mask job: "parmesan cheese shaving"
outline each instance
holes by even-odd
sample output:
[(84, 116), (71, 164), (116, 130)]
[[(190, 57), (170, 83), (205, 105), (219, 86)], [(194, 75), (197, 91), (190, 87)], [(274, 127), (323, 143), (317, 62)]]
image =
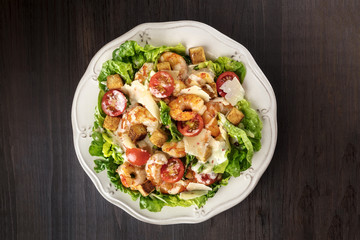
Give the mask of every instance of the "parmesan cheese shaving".
[(143, 105), (155, 118), (159, 120), (160, 118), (160, 114), (159, 109), (156, 103), (147, 87), (142, 84), (138, 81), (133, 81), (131, 85), (125, 84), (121, 89), (124, 93), (128, 94), (131, 104), (139, 103)]
[(208, 191), (212, 190), (213, 189), (203, 184), (199, 183), (192, 183), (192, 182), (188, 184), (187, 189), (189, 191), (199, 190)]
[(189, 137), (184, 137), (183, 139), (185, 147), (185, 152), (188, 154), (193, 155), (199, 158), (203, 158), (206, 154), (207, 148), (209, 144), (210, 139), (212, 139), (211, 134), (211, 132), (205, 129), (203, 129), (197, 136)]
[(191, 87), (183, 89), (180, 92), (180, 94), (192, 94), (196, 95), (200, 97), (205, 101), (208, 102), (210, 100), (210, 96), (204, 91), (199, 87), (197, 86), (191, 86)]
[(238, 103), (237, 102), (243, 99), (245, 94), (245, 91), (241, 85), (239, 80), (235, 77), (231, 80), (229, 80), (224, 83), (220, 88), (222, 90), (226, 93), (225, 98), (232, 106), (234, 106)]

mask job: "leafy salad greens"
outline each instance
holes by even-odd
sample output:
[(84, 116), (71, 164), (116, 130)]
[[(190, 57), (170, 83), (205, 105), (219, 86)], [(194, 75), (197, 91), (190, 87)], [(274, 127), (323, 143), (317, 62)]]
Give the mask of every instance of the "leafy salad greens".
[[(214, 167), (213, 172), (222, 174), (222, 179), (210, 185), (212, 190), (208, 191), (206, 195), (187, 200), (181, 199), (178, 194), (174, 195), (163, 194), (157, 191), (153, 192), (146, 197), (142, 196), (138, 191), (134, 191), (127, 188), (122, 185), (119, 175), (116, 171), (120, 165), (124, 162), (123, 153), (119, 146), (114, 142), (111, 131), (107, 130), (102, 127), (106, 116), (101, 107), (101, 101), (103, 96), (107, 90), (106, 81), (107, 76), (117, 73), (129, 84), (133, 81), (136, 71), (140, 69), (143, 64), (147, 62), (157, 63), (160, 56), (163, 52), (170, 51), (178, 53), (186, 59), (189, 57), (185, 55), (185, 47), (181, 44), (172, 47), (166, 46), (156, 47), (147, 44), (143, 47), (134, 41), (127, 41), (115, 50), (112, 55), (112, 59), (104, 62), (100, 73), (98, 77), (99, 87), (98, 105), (95, 109), (95, 119), (92, 136), (92, 140), (89, 150), (90, 155), (100, 157), (94, 161), (95, 165), (94, 169), (97, 173), (105, 171), (112, 184), (118, 189), (125, 193), (129, 194), (133, 200), (139, 199), (141, 209), (146, 209), (153, 212), (161, 211), (164, 206), (168, 206), (172, 207), (177, 206), (187, 207), (192, 205), (203, 206), (209, 198), (213, 197), (219, 188), (227, 184), (230, 177), (238, 177), (242, 171), (248, 169), (251, 165), (251, 160), (255, 151), (259, 151), (261, 147), (261, 136), (262, 124), (256, 111), (250, 107), (249, 102), (244, 99), (238, 102), (236, 106), (244, 115), (243, 120), (236, 126), (229, 122), (223, 114), (219, 113), (219, 122), (227, 132), (230, 137), (230, 147), (226, 153), (227, 160)], [(207, 61), (196, 65), (194, 69), (210, 68), (217, 76), (226, 71), (233, 71), (240, 77), (241, 82), (243, 82), (246, 72), (245, 66), (241, 63), (227, 57), (220, 57), (213, 61)], [(170, 132), (171, 138), (167, 141), (178, 141), (184, 137), (178, 130), (175, 123), (171, 118), (169, 114), (170, 109), (164, 101), (160, 101), (159, 105), (160, 113), (160, 121), (165, 127), (166, 131)], [(195, 164), (197, 160), (194, 156), (188, 154), (183, 160), (185, 164), (185, 170), (191, 164)]]

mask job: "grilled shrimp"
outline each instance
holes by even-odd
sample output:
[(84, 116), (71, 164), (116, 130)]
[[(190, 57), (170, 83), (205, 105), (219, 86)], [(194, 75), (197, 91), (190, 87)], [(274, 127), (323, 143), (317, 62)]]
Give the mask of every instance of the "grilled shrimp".
[(219, 112), (226, 115), (228, 113), (229, 113), (232, 108), (231, 104), (225, 105), (224, 103), (217, 101), (211, 100), (213, 101), (210, 101), (205, 104), (207, 108), (207, 109), (202, 116), (204, 121), (205, 129), (209, 130), (211, 133), (212, 137), (217, 137), (220, 133), (220, 131), (217, 120), (217, 115)]
[(164, 164), (167, 164), (167, 158), (165, 154), (160, 152), (158, 152), (151, 156), (147, 163), (145, 168), (147, 180), (148, 179), (151, 181), (153, 185), (155, 185), (157, 190), (163, 193), (168, 194), (177, 194), (181, 192), (186, 190), (187, 185), (189, 184), (190, 180), (181, 180), (174, 183), (168, 183), (163, 181), (161, 177), (161, 169)]
[(157, 129), (159, 124), (157, 119), (145, 108), (141, 106), (136, 106), (125, 114), (122, 119), (120, 125), (120, 132), (124, 133), (129, 131), (130, 127), (133, 125), (138, 124), (142, 124), (146, 126), (147, 127), (147, 131), (151, 133)]
[(128, 162), (125, 162), (116, 170), (120, 177), (121, 181), (124, 186), (133, 190), (137, 190), (137, 186), (141, 185), (142, 184), (146, 181), (146, 173), (144, 168), (142, 167), (138, 167), (133, 165)]
[(160, 62), (169, 62), (171, 66), (172, 70), (176, 70), (179, 71), (179, 75), (181, 79), (181, 80), (185, 80), (187, 76), (188, 72), (188, 67), (184, 58), (181, 56), (175, 53), (171, 52), (165, 52), (160, 56), (159, 61)]
[(173, 157), (178, 158), (184, 157), (186, 156), (185, 147), (183, 140), (182, 140), (178, 142), (165, 142), (162, 147), (162, 151), (168, 154)]
[(143, 65), (135, 75), (134, 80), (138, 80), (142, 83), (144, 83), (147, 78), (148, 78), (149, 74), (153, 69), (154, 65), (153, 63), (144, 63)]
[[(187, 121), (192, 119), (198, 114), (196, 113), (202, 114), (205, 109), (204, 106), (204, 100), (198, 96), (193, 94), (184, 94), (186, 95), (181, 95), (177, 98), (169, 103), (170, 111), (170, 116), (174, 119), (178, 121)], [(184, 111), (186, 110), (193, 110), (191, 111)]]
[(185, 83), (189, 86), (198, 86), (200, 87), (206, 85), (204, 84), (214, 83), (214, 73), (209, 70), (205, 69), (206, 70), (201, 70), (193, 72), (185, 81)]
[(181, 90), (186, 88), (186, 86), (184, 82), (180, 80), (176, 79), (174, 79), (175, 88), (172, 94), (175, 96), (179, 96), (180, 94), (180, 92)]

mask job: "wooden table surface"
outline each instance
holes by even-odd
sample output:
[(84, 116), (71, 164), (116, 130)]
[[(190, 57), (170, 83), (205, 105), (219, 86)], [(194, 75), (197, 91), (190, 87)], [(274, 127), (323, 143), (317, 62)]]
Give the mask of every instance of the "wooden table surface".
[[(360, 71), (360, 0), (339, 0), (269, 1), (256, 0), (238, 1), (207, 1), (203, 0), (173, 1), (53, 1), (45, 2), (35, 1), (3, 0), (0, 4), (0, 71), (1, 75), (0, 96), (0, 239), (360, 239)], [(76, 87), (92, 57), (105, 44), (141, 23), (186, 19), (200, 21), (212, 26), (247, 47), (271, 83), (277, 97), (279, 130), (277, 146), (271, 163), (255, 189), (243, 202), (203, 223), (160, 226), (142, 223), (103, 199), (79, 164), (73, 146), (71, 122), (71, 105)]]

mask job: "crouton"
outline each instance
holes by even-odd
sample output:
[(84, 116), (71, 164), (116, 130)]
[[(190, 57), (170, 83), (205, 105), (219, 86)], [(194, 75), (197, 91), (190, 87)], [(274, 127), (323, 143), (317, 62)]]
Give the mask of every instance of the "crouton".
[(206, 60), (206, 58), (205, 53), (203, 47), (194, 47), (189, 49), (189, 53), (191, 60), (193, 64), (196, 64), (207, 61)]
[(155, 190), (155, 186), (150, 182), (152, 181), (147, 180), (142, 184), (137, 186), (136, 188), (144, 197), (148, 196), (151, 192)]
[(160, 129), (156, 129), (158, 130), (155, 130), (149, 139), (154, 145), (160, 148), (161, 148), (163, 144), (167, 141), (168, 137), (166, 133), (162, 130)]
[(109, 90), (115, 89), (119, 89), (124, 85), (123, 82), (123, 81), (119, 74), (113, 74), (115, 75), (111, 75), (107, 76), (107, 86)]
[(107, 129), (112, 131), (116, 131), (120, 122), (121, 118), (122, 117), (114, 117), (107, 115), (106, 115), (103, 125), (103, 127)]
[(145, 138), (147, 133), (146, 127), (142, 124), (135, 124), (130, 127), (129, 134), (130, 139), (134, 142), (137, 141), (139, 141)]
[(203, 91), (204, 91), (209, 95), (211, 99), (217, 97), (217, 92), (216, 83), (214, 82), (212, 83), (206, 84), (201, 87)]
[(171, 70), (171, 67), (169, 62), (164, 62), (160, 63), (157, 63), (157, 69), (158, 71), (167, 70)]
[(244, 116), (244, 114), (239, 110), (235, 107), (234, 106), (228, 114), (227, 114), (226, 118), (234, 125), (238, 125), (243, 118)]
[(194, 173), (191, 168), (190, 166), (189, 166), (186, 172), (185, 178), (192, 180), (195, 178)]

